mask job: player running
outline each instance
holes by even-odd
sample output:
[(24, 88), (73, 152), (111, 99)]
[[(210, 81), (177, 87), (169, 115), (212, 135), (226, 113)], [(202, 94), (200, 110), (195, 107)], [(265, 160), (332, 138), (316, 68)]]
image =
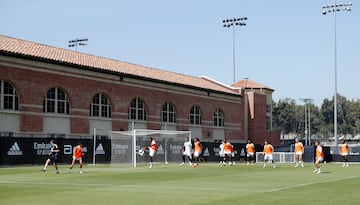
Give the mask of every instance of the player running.
[(340, 146), (340, 155), (341, 155), (343, 160), (343, 164), (342, 167), (347, 167), (349, 166), (347, 157), (349, 153), (349, 149), (348, 145), (344, 139), (342, 143), (343, 144), (338, 145)]
[(246, 150), (247, 154), (246, 153), (247, 159), (247, 165), (251, 164), (249, 163), (253, 164), (254, 163), (255, 153), (255, 145), (250, 141), (252, 140), (248, 139), (248, 142), (246, 146)]
[(192, 153), (192, 144), (188, 137), (186, 137), (184, 142), (184, 146), (182, 152), (182, 160), (183, 160), (181, 164), (182, 165), (186, 164), (185, 163), (185, 159), (187, 156), (189, 163), (190, 167), (192, 164), (192, 156), (190, 155), (192, 155), (191, 151)]
[(58, 156), (60, 151), (58, 145), (56, 144), (54, 139), (51, 139), (50, 141), (51, 149), (49, 154), (49, 158), (46, 161), (44, 167), (41, 171), (45, 173), (50, 162), (51, 163), (54, 165), (54, 166), (56, 170), (56, 174), (57, 174), (61, 173), (59, 172), (57, 163), (58, 161)]
[(295, 166), (293, 167), (298, 167), (300, 162), (302, 168), (303, 166), (304, 168), (304, 163), (302, 158), (304, 151), (304, 147), (302, 143), (302, 141), (301, 143), (297, 137), (295, 140), (295, 150), (294, 148), (295, 156)]
[(316, 141), (315, 144), (316, 148), (315, 165), (316, 169), (312, 172), (314, 173), (319, 174), (321, 173), (320, 167), (320, 163), (323, 162), (324, 158), (324, 154), (322, 146), (320, 145), (320, 141)]
[(79, 163), (80, 170), (79, 171), (80, 175), (82, 172), (83, 163), (82, 158), (83, 154), (82, 149), (82, 143), (79, 143), (74, 149), (73, 151), (72, 162), (70, 167), (68, 171), (69, 175), (70, 174), (72, 169), (74, 166), (76, 161), (80, 162)]
[(228, 159), (229, 165), (232, 165), (233, 163), (232, 157), (231, 153), (232, 155), (232, 150), (233, 146), (229, 141), (225, 141), (224, 148), (224, 167), (225, 165), (226, 159)]
[(198, 167), (199, 163), (199, 159), (200, 155), (202, 152), (202, 146), (199, 139), (197, 138), (195, 138), (194, 143), (194, 162), (192, 166), (193, 167)]
[(263, 168), (266, 168), (267, 167), (267, 163), (271, 161), (273, 166), (273, 168), (277, 168), (276, 167), (274, 163), (273, 156), (274, 147), (269, 143), (267, 142), (269, 141), (265, 141), (264, 144), (264, 151), (263, 149), (264, 155), (264, 164)]

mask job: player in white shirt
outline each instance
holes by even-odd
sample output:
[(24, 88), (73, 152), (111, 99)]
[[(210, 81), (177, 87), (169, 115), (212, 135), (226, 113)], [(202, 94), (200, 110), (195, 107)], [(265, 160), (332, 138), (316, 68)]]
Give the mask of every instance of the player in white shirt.
[(225, 142), (226, 141), (222, 140), (220, 145), (219, 146), (219, 150), (220, 164), (224, 164), (223, 165), (225, 164), (225, 159), (224, 161), (225, 156), (224, 149)]
[(181, 164), (182, 165), (186, 164), (185, 163), (185, 159), (187, 156), (189, 163), (190, 167), (192, 164), (192, 144), (188, 137), (186, 137), (184, 142), (184, 146), (182, 150), (182, 160), (183, 160)]

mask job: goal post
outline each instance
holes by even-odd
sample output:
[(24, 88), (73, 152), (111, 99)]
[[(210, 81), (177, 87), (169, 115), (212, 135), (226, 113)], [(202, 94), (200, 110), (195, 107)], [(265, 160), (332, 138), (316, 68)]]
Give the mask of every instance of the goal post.
[(111, 164), (130, 164), (135, 167), (139, 164), (148, 162), (149, 158), (148, 154), (140, 155), (139, 150), (150, 145), (150, 137), (152, 137), (156, 142), (158, 150), (155, 154), (154, 158), (154, 162), (158, 163), (179, 162), (181, 161), (181, 150), (183, 147), (185, 137), (188, 137), (191, 141), (191, 131), (183, 131), (161, 130), (137, 129), (127, 131), (110, 131), (111, 145)]

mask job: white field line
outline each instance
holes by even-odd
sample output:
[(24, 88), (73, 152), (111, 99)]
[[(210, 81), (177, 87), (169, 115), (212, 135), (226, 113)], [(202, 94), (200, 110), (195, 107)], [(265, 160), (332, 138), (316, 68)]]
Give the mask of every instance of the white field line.
[(350, 179), (356, 178), (360, 177), (360, 176), (351, 176), (347, 177), (341, 178), (330, 180), (321, 181), (306, 183), (300, 184), (288, 186), (277, 188), (271, 189), (264, 192), (273, 192), (289, 189), (302, 187), (307, 186), (318, 184), (327, 183), (338, 181)]
[[(146, 185), (129, 185), (113, 184), (91, 183), (85, 183), (81, 184), (77, 183), (71, 184), (71, 186), (79, 186), (84, 187), (84, 186), (88, 187), (93, 186), (100, 187), (98, 186), (105, 187), (109, 187), (130, 188), (136, 189), (140, 188), (144, 188), (150, 190), (159, 189), (163, 189), (184, 190), (205, 191), (217, 191), (215, 192), (223, 191), (230, 192), (228, 191), (237, 192), (262, 192), (264, 191), (245, 189), (241, 190), (241, 189), (234, 188), (230, 189), (226, 188), (218, 188), (200, 187), (186, 186), (188, 187), (180, 186), (168, 186)], [(56, 182), (52, 183), (48, 182), (33, 182), (29, 181), (25, 182), (13, 181), (0, 181), (0, 184), (19, 184), (40, 185), (68, 185), (71, 183)]]

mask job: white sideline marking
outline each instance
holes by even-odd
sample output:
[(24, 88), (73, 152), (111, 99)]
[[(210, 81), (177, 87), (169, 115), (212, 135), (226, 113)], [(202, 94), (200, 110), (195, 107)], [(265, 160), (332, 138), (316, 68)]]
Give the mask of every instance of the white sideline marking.
[[(246, 192), (262, 192), (264, 191), (245, 189), (247, 190), (234, 188), (232, 189), (213, 188), (199, 187), (194, 187), (188, 186), (190, 187), (174, 186), (164, 186), (144, 185), (135, 185), (123, 184), (125, 185), (117, 184), (111, 184), (91, 183), (84, 183), (82, 184), (76, 183), (70, 185), (73, 186), (75, 185), (80, 186), (100, 186), (113, 187), (134, 188), (144, 188), (148, 190), (153, 190), (154, 188), (163, 189), (173, 189), (184, 190), (205, 191), (225, 191), (229, 192), (230, 191), (237, 192), (241, 191)], [(44, 185), (55, 185), (53, 184), (60, 185), (69, 185), (69, 183), (56, 182), (52, 183), (42, 182), (33, 182), (29, 181), (23, 182), (15, 181), (17, 182), (11, 181), (0, 181), (0, 184), (23, 184)], [(145, 190), (140, 190), (143, 191)]]
[(345, 180), (349, 179), (356, 178), (360, 177), (360, 176), (351, 176), (349, 177), (339, 178), (337, 179), (322, 181), (307, 183), (300, 184), (296, 185), (288, 186), (272, 189), (265, 191), (266, 192), (274, 192), (283, 190), (288, 189), (301, 187), (317, 184), (333, 182), (338, 181)]

